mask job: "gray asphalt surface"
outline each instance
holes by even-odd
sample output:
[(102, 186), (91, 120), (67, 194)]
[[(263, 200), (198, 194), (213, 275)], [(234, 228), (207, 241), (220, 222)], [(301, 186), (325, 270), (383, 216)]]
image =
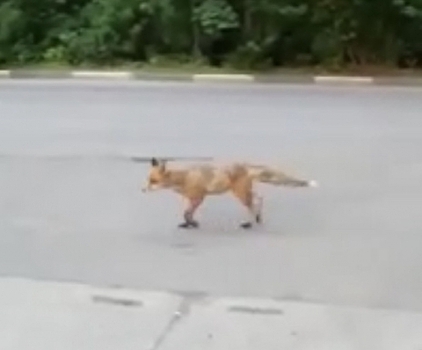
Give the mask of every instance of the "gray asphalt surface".
[[(84, 282), (101, 285), (112, 285), (236, 296), (259, 296), (366, 306), (422, 310), (422, 180), (422, 88), (234, 85), (134, 82), (6, 81), (0, 83), (0, 275)], [(211, 156), (224, 159), (235, 158), (278, 165), (320, 183), (319, 189), (293, 189), (258, 186), (266, 198), (264, 227), (245, 232), (236, 227), (246, 213), (231, 196), (210, 198), (197, 214), (202, 226), (198, 231), (180, 231), (176, 227), (180, 220), (182, 201), (171, 191), (144, 195), (140, 191), (148, 166), (128, 161), (127, 155), (154, 155)]]

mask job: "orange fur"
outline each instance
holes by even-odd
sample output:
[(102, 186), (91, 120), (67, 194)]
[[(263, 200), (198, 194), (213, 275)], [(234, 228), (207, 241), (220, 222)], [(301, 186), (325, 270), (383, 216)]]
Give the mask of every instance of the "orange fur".
[(198, 223), (193, 218), (194, 214), (204, 200), (206, 196), (223, 194), (230, 191), (248, 210), (253, 220), (242, 223), (242, 227), (247, 228), (251, 227), (253, 222), (260, 223), (262, 219), (262, 205), (263, 199), (253, 191), (253, 185), (255, 181), (280, 186), (307, 187), (312, 187), (316, 185), (315, 181), (308, 181), (299, 179), (289, 176), (278, 170), (263, 166), (254, 165), (243, 163), (231, 163), (225, 166), (220, 166), (209, 164), (203, 164), (191, 166), (184, 168), (169, 168), (166, 163), (153, 158), (151, 164), (146, 185), (143, 189), (144, 192), (162, 189), (170, 189), (182, 195), (188, 202), (188, 206), (184, 212), (184, 222), (178, 226), (186, 228), (189, 227), (197, 227)]

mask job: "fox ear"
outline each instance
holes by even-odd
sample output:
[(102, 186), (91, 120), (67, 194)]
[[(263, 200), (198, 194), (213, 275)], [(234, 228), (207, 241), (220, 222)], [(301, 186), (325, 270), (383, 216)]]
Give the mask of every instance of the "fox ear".
[(158, 160), (154, 157), (152, 158), (151, 159), (151, 165), (154, 167), (158, 166), (159, 164)]

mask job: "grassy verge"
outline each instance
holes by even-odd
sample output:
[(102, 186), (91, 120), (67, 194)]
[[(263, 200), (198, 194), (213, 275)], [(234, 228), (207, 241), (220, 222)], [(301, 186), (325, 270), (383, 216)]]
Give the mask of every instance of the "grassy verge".
[(189, 63), (184, 64), (172, 63), (163, 64), (133, 63), (126, 63), (111, 65), (101, 65), (85, 64), (74, 66), (63, 63), (49, 62), (41, 63), (23, 65), (12, 64), (10, 65), (4, 66), (0, 69), (19, 70), (17, 69), (26, 70), (89, 70), (126, 71), (164, 72), (181, 73), (187, 73), (191, 74), (196, 73), (238, 73), (240, 72), (253, 74), (253, 70), (243, 70), (227, 67), (213, 67), (201, 64)]
[(42, 70), (54, 71), (87, 70), (128, 71), (163, 74), (254, 74), (277, 75), (315, 75), (319, 74), (342, 75), (384, 76), (418, 77), (422, 77), (422, 69), (399, 69), (394, 67), (378, 66), (364, 66), (346, 67), (342, 69), (332, 69), (324, 67), (291, 67), (256, 69), (240, 69), (226, 66), (222, 67), (213, 67), (200, 63), (194, 63), (190, 62), (184, 63), (172, 62), (167, 61), (153, 64), (151, 63), (126, 63), (111, 65), (92, 65), (87, 64), (83, 65), (73, 66), (62, 63), (48, 62), (26, 65), (9, 65), (1, 67), (0, 69), (19, 70)]

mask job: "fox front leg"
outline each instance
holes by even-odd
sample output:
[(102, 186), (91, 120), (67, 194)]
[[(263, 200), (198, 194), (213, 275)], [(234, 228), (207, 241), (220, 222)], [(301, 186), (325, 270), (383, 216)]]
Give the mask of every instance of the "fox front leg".
[(188, 203), (186, 208), (184, 211), (184, 222), (180, 224), (179, 225), (180, 228), (195, 228), (199, 227), (199, 223), (193, 219), (194, 214), (200, 205), (203, 201), (203, 197), (198, 197), (200, 198), (190, 198), (188, 199)]

